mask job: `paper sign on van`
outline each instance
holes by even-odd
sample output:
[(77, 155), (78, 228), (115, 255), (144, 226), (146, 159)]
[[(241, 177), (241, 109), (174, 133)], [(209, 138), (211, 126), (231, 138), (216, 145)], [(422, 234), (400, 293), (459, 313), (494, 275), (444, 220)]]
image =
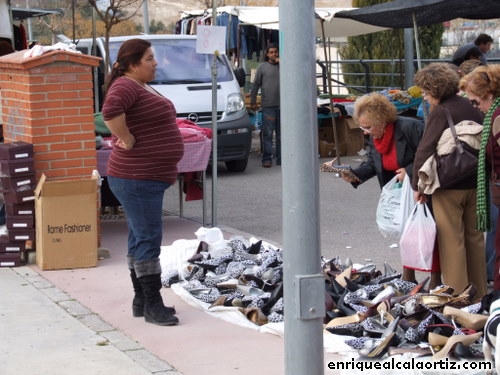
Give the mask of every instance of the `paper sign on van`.
[(197, 28), (196, 53), (207, 54), (212, 54), (216, 51), (219, 51), (219, 53), (225, 54), (226, 48), (226, 27), (220, 26), (207, 26), (199, 25)]

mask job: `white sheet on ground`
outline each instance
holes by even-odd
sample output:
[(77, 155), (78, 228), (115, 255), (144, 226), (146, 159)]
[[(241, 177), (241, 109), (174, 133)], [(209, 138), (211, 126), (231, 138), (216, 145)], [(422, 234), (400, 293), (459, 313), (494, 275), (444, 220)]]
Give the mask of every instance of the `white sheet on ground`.
[[(217, 228), (205, 228), (201, 227), (196, 233), (198, 239), (182, 239), (174, 241), (171, 246), (161, 246), (160, 262), (162, 269), (162, 276), (172, 270), (178, 270), (179, 275), (184, 275), (186, 271), (187, 260), (195, 254), (201, 239), (209, 244), (209, 251), (218, 251), (221, 247), (221, 240), (222, 232)], [(193, 307), (204, 311), (210, 315), (237, 325), (255, 330), (259, 332), (274, 334), (284, 338), (284, 323), (269, 323), (259, 326), (250, 321), (235, 307), (217, 306), (209, 309), (210, 304), (200, 301), (183, 288), (183, 281), (171, 285), (172, 291), (181, 298), (184, 302)], [(334, 335), (325, 331), (323, 337), (325, 351), (329, 353), (337, 353), (343, 355), (355, 355), (358, 353), (344, 342), (354, 337), (349, 336), (344, 336)], [(258, 241), (256, 238), (244, 239), (239, 236), (230, 239), (239, 238), (251, 245)], [(262, 242), (264, 246), (274, 246), (270, 244)]]

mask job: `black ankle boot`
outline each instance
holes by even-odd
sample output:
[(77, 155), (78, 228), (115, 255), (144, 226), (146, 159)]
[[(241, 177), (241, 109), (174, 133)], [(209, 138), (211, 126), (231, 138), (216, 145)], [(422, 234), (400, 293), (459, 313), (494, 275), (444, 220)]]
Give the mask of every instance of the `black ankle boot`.
[(134, 290), (134, 296), (132, 304), (132, 311), (134, 317), (144, 317), (144, 299), (142, 287), (140, 282), (137, 277), (134, 269), (130, 269), (130, 274)]
[(131, 256), (127, 256), (127, 262), (134, 291), (134, 296), (132, 304), (132, 311), (134, 317), (144, 317), (143, 309), (144, 311), (144, 298), (143, 294), (142, 287), (137, 277), (134, 266), (135, 258)]
[(146, 275), (139, 278), (142, 287), (144, 298), (144, 313), (145, 321), (148, 322), (163, 326), (168, 326), (178, 324), (179, 322), (178, 318), (174, 315), (175, 309), (164, 305), (160, 291), (162, 287), (161, 278), (161, 274), (155, 274), (151, 275)]

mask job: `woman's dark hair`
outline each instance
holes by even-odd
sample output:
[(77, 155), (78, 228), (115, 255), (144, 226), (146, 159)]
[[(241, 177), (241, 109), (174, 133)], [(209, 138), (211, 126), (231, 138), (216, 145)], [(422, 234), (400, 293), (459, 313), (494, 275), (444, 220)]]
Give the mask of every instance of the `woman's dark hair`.
[(5, 40), (0, 40), (0, 56), (6, 55), (11, 53), (15, 52), (15, 51), (10, 42)]
[(151, 43), (150, 41), (138, 38), (134, 38), (126, 41), (120, 46), (116, 60), (112, 66), (112, 70), (106, 85), (106, 91), (111, 86), (115, 79), (123, 75), (129, 70), (132, 65), (138, 65), (146, 52), (151, 47)]
[(460, 78), (456, 69), (452, 68), (452, 64), (435, 62), (417, 71), (414, 78), (414, 83), (424, 91), (428, 93), (441, 102), (443, 100), (455, 95), (459, 90), (458, 85)]

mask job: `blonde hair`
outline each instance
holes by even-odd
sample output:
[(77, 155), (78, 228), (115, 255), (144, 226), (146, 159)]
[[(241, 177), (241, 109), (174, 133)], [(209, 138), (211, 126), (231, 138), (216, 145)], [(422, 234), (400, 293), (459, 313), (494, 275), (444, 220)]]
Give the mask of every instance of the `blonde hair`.
[(479, 66), (466, 75), (460, 80), (459, 85), (460, 90), (470, 92), (482, 99), (484, 99), (491, 95), (495, 98), (500, 97), (500, 65), (489, 65), (487, 66)]
[(359, 122), (359, 117), (363, 115), (367, 116), (371, 119), (372, 123), (371, 125), (393, 123), (397, 120), (397, 111), (395, 107), (386, 96), (378, 93), (372, 93), (363, 96), (357, 99), (354, 106), (354, 111), (353, 118), (355, 122)]
[(463, 74), (461, 75), (466, 75), (479, 66), (483, 65), (480, 60), (475, 59), (471, 59), (463, 62), (460, 66), (460, 72)]

